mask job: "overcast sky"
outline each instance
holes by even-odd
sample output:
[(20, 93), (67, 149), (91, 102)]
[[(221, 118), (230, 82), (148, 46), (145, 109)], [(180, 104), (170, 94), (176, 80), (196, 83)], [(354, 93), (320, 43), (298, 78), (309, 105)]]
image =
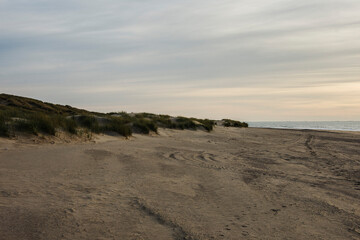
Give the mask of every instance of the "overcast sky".
[(230, 118), (247, 121), (282, 120), (360, 120), (360, 0), (354, 0), (191, 0), (104, 0), (100, 1), (88, 0), (0, 0), (0, 92), (26, 96), (56, 103), (66, 104), (103, 112), (115, 111), (148, 112), (211, 118), (215, 119)]

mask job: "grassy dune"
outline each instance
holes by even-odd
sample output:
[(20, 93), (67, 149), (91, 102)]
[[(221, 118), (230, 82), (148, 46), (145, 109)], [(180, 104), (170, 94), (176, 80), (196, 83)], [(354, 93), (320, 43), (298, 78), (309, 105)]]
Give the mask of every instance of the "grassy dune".
[(124, 136), (131, 136), (133, 132), (147, 134), (153, 132), (157, 133), (158, 127), (177, 129), (202, 129), (211, 132), (216, 124), (220, 124), (229, 127), (247, 127), (247, 123), (226, 119), (219, 121), (204, 119), (181, 117), (174, 117), (167, 115), (160, 115), (148, 113), (138, 113), (114, 112), (105, 114), (76, 108), (66, 105), (53, 104), (33, 99), (5, 94), (0, 94), (0, 136), (7, 137), (15, 136), (18, 132), (24, 132), (37, 135), (39, 133), (55, 135), (57, 131), (62, 131), (77, 135), (81, 131), (85, 131), (97, 133), (115, 132)]

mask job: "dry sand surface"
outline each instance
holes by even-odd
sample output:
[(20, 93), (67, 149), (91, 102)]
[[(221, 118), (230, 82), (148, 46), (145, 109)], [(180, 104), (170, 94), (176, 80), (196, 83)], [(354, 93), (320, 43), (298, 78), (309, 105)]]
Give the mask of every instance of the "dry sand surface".
[(214, 132), (161, 130), (159, 136), (149, 136), (137, 135), (129, 140), (112, 137), (102, 138), (95, 143), (30, 144), (2, 139), (0, 143), (0, 239), (154, 239), (158, 240), (181, 239), (360, 239), (360, 133), (353, 133), (295, 130), (257, 129), (227, 129), (218, 126)]

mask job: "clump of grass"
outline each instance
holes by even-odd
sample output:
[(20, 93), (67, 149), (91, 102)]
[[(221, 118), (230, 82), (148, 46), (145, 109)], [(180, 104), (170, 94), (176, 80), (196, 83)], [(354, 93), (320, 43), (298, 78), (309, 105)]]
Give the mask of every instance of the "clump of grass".
[(137, 129), (142, 133), (149, 134), (151, 130), (152, 131), (156, 133), (157, 133), (158, 128), (157, 124), (153, 121), (145, 118), (137, 118), (135, 122), (134, 121), (133, 126), (136, 130)]
[(14, 130), (20, 132), (24, 132), (33, 134), (37, 135), (38, 132), (37, 131), (34, 124), (30, 121), (26, 119), (18, 119), (14, 121), (13, 126)]
[(140, 119), (144, 118), (153, 119), (154, 119), (158, 116), (155, 114), (150, 113), (142, 112), (144, 113), (139, 113), (135, 114), (135, 117)]
[(103, 127), (103, 131), (112, 131), (127, 137), (132, 135), (132, 131), (131, 128), (127, 122), (123, 119), (119, 117), (112, 117), (109, 123)]
[(46, 133), (51, 135), (55, 135), (55, 125), (52, 118), (51, 117), (44, 114), (37, 114), (33, 116), (30, 121), (32, 122), (35, 127), (36, 130), (40, 132)]
[(77, 126), (73, 119), (68, 119), (64, 116), (59, 114), (45, 114), (47, 113), (29, 111), (22, 109), (18, 109), (14, 107), (9, 107), (5, 109), (0, 108), (0, 115), (7, 120), (6, 128), (8, 133), (11, 132), (25, 132), (37, 135), (37, 134), (41, 132), (46, 134), (55, 135), (57, 128), (61, 128), (65, 131), (75, 134)]
[(215, 121), (207, 119), (196, 119), (196, 121), (200, 122), (205, 129), (209, 132), (212, 131), (215, 124)]
[(78, 119), (79, 123), (81, 126), (86, 128), (92, 131), (92, 132), (99, 133), (100, 131), (99, 123), (98, 123), (97, 119), (93, 116), (85, 115), (81, 115)]
[(162, 124), (167, 125), (171, 124), (171, 117), (168, 115), (158, 115), (156, 119), (156, 121)]
[(196, 125), (193, 120), (192, 120), (188, 118), (183, 117), (179, 117), (177, 118), (176, 119), (176, 128), (183, 129), (195, 129), (196, 127)]
[(25, 119), (19, 119), (15, 120), (15, 122), (14, 127), (16, 131), (32, 133), (33, 134), (37, 134), (40, 132), (47, 133), (45, 134), (55, 135), (55, 126), (54, 122), (52, 118), (44, 114), (34, 114), (29, 116), (29, 118)]
[(223, 125), (226, 127), (236, 127), (240, 128), (245, 127), (245, 128), (249, 126), (248, 125), (246, 122), (242, 122), (229, 119), (223, 119), (223, 123), (224, 121)]
[(72, 134), (76, 134), (77, 132), (77, 124), (75, 120), (73, 119), (75, 118), (67, 118), (64, 120), (63, 129), (66, 131)]
[(9, 132), (8, 127), (6, 123), (6, 118), (4, 116), (0, 115), (0, 136), (7, 137), (9, 136)]

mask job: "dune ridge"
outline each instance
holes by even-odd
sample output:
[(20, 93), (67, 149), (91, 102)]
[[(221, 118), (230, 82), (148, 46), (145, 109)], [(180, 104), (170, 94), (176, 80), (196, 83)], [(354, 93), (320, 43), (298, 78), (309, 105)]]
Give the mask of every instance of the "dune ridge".
[(37, 135), (40, 133), (54, 136), (61, 132), (80, 136), (89, 136), (94, 133), (119, 134), (128, 137), (135, 133), (139, 133), (148, 134), (152, 132), (157, 133), (158, 127), (183, 130), (186, 129), (212, 131), (215, 125), (222, 125), (228, 127), (248, 127), (247, 123), (229, 119), (225, 119), (218, 121), (207, 119), (200, 119), (192, 117), (186, 117), (180, 116), (174, 117), (162, 114), (114, 112), (106, 113), (92, 112), (82, 109), (75, 108), (67, 105), (62, 105), (49, 103), (34, 99), (6, 94), (0, 94), (0, 137), (15, 137), (20, 133), (27, 133)]

